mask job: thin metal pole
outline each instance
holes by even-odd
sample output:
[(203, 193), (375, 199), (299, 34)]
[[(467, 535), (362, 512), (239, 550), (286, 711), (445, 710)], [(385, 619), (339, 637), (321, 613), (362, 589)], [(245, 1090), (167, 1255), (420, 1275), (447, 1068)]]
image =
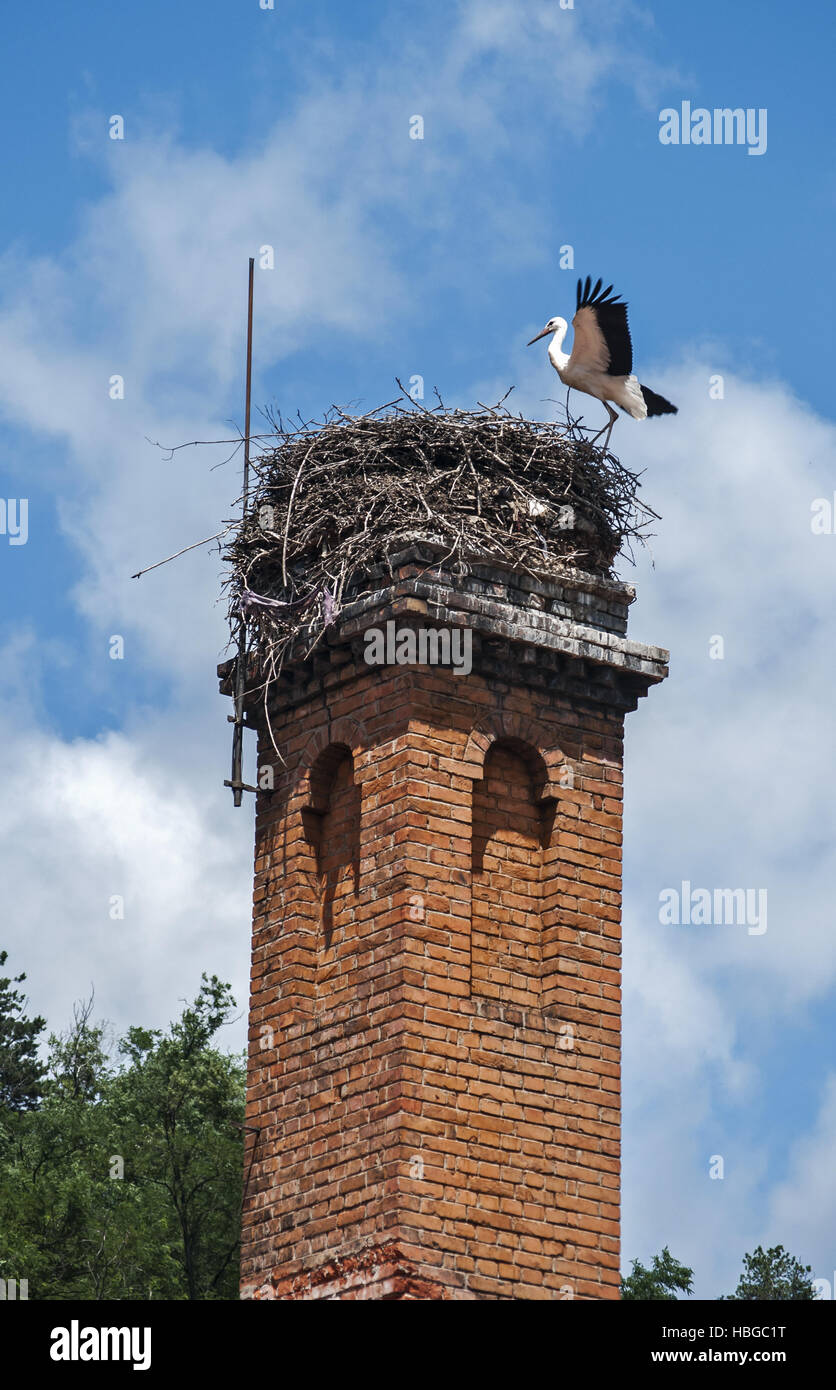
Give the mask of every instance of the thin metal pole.
[[(235, 706), (231, 776), (234, 806), (240, 806), (242, 799), (242, 760), (244, 704), (246, 677), (247, 624), (243, 612), (240, 617), (238, 639), (238, 655), (236, 665)], [(249, 498), (249, 468), (251, 400), (254, 259), (250, 257), (249, 262), (246, 377), (244, 456), (242, 507), (242, 519), (246, 520)]]

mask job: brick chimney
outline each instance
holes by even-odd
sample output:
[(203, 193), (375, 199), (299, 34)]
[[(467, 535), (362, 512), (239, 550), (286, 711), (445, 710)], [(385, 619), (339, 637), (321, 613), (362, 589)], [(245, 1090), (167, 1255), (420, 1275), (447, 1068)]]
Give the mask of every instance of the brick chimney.
[[(623, 717), (666, 673), (667, 653), (626, 639), (631, 586), (575, 571), (561, 581), (537, 579), (491, 562), (447, 565), (441, 548), (423, 541), (368, 576), (367, 595), (345, 607), (313, 653), (288, 663), (268, 694), (249, 695), (247, 720), (258, 731), (259, 794), (257, 801), (241, 1296), (273, 1299), (616, 1299), (619, 1292), (620, 897)], [(425, 655), (427, 663), (372, 664), (382, 657)]]

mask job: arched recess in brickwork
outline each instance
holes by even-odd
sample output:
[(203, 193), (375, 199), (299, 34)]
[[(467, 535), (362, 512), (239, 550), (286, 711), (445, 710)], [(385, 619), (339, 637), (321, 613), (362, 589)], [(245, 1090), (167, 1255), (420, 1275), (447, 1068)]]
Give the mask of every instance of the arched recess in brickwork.
[(464, 774), (476, 779), (482, 777), (485, 758), (492, 745), (499, 741), (515, 744), (522, 750), (529, 750), (523, 755), (533, 759), (538, 799), (542, 800), (558, 798), (562, 789), (573, 786), (571, 767), (561, 749), (544, 744), (543, 736), (536, 725), (518, 716), (502, 716), (477, 726), (471, 733), (464, 752)]
[[(322, 948), (327, 935), (333, 957), (333, 944), (345, 916), (348, 876), (355, 883), (354, 863), (359, 862), (360, 828), (354, 835), (355, 845), (347, 849), (343, 839), (333, 842), (331, 821), (341, 808), (332, 804), (334, 796), (344, 805), (346, 797), (355, 802), (348, 820), (359, 819), (360, 782), (366, 770), (365, 731), (361, 723), (345, 718), (324, 724), (311, 735), (278, 780), (272, 804), (276, 810), (266, 854), (282, 867), (280, 888), (273, 888), (273, 897), (278, 899), (279, 909), (268, 916), (265, 923), (277, 936), (277, 969), (269, 985), (281, 998), (306, 1014), (314, 1011), (323, 972)], [(339, 770), (347, 758), (351, 768), (351, 787), (347, 787), (347, 769)]]
[(513, 739), (494, 740), (485, 757), (481, 777), (473, 782), (471, 885), (471, 993), (526, 1008), (539, 1008), (542, 967), (542, 874), (543, 850), (550, 840), (553, 802), (541, 800), (537, 794), (546, 772), (535, 750)]
[(471, 994), (530, 1008), (549, 1009), (555, 1004), (558, 975), (559, 865), (554, 825), (559, 797), (573, 786), (572, 769), (558, 748), (543, 748), (540, 731), (527, 721), (511, 717), (475, 728), (467, 743), (464, 771), (472, 778), (471, 930)]
[(349, 977), (356, 944), (354, 931), (360, 886), (361, 787), (355, 775), (355, 759), (351, 748), (344, 742), (330, 742), (318, 753), (304, 778), (301, 812), (305, 840), (315, 863), (316, 891), (316, 911), (314, 953), (314, 983), (316, 999), (325, 1007), (335, 1003), (349, 986)]
[(348, 717), (343, 717), (319, 729), (310, 737), (299, 758), (293, 778), (295, 795), (303, 805), (309, 805), (311, 798), (311, 779), (321, 757), (332, 747), (343, 746), (352, 756), (356, 770), (360, 759), (361, 750), (367, 745), (366, 729), (362, 723)]

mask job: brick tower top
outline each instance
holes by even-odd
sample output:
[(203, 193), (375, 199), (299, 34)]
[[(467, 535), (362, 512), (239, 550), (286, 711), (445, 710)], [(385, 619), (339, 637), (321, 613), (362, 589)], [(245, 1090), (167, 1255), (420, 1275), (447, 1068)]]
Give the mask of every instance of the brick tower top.
[[(251, 667), (246, 717), (259, 739), (242, 1294), (261, 1298), (607, 1298), (618, 1297), (620, 874), (623, 715), (666, 673), (667, 653), (626, 639), (630, 586), (563, 562), (551, 575), (499, 555), (490, 531), (481, 549), (468, 534), (467, 557), (445, 537), (420, 535), (359, 566), (352, 589), (328, 590), (327, 628), (304, 625), (266, 681), (264, 661)], [(534, 473), (519, 498), (527, 550), (533, 527), (547, 552), (555, 533), (547, 485)], [(587, 511), (561, 540), (576, 549), (583, 542)], [(285, 578), (293, 551), (286, 525), (280, 545)], [(428, 514), (434, 503), (425, 480), (416, 486)]]

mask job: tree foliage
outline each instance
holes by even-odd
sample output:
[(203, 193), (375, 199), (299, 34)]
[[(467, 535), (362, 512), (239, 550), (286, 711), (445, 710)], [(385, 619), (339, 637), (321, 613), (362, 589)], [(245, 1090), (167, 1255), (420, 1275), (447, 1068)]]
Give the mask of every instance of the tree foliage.
[[(744, 1269), (734, 1293), (720, 1296), (720, 1300), (814, 1300), (816, 1296), (810, 1266), (804, 1266), (780, 1245), (764, 1251), (760, 1245), (753, 1253), (744, 1255)], [(654, 1256), (650, 1267), (645, 1267), (637, 1260), (633, 1260), (631, 1274), (622, 1277), (621, 1296), (623, 1300), (674, 1300), (680, 1292), (689, 1296), (693, 1287), (693, 1271), (675, 1260), (666, 1245), (660, 1256)]]
[(654, 1254), (650, 1268), (645, 1267), (637, 1260), (633, 1260), (631, 1274), (621, 1278), (621, 1300), (676, 1300), (678, 1293), (690, 1294), (693, 1286), (693, 1271), (675, 1260), (666, 1245), (660, 1256)]
[(727, 1300), (750, 1300), (773, 1301), (777, 1300), (810, 1301), (815, 1299), (816, 1295), (811, 1276), (811, 1267), (803, 1265), (780, 1245), (771, 1248), (766, 1251), (759, 1245), (754, 1252), (744, 1255), (743, 1270), (736, 1289), (732, 1294), (724, 1296)]
[(111, 1059), (102, 1027), (91, 1022), (92, 1000), (77, 1007), (67, 1032), (49, 1037), (49, 1053), (37, 1107), (0, 1105), (0, 1278), (28, 1279), (29, 1299), (215, 1299), (236, 1297), (243, 1160), (244, 1069), (241, 1060), (216, 1048), (216, 1035), (235, 1009), (228, 985), (204, 975), (198, 995), (166, 1032), (131, 1027)]
[[(28, 1110), (36, 1106), (40, 1098), (44, 1068), (38, 1057), (39, 1037), (46, 1025), (42, 1017), (30, 1019), (25, 1016), (26, 999), (14, 986), (26, 980), (25, 973), (15, 977), (0, 977), (0, 1108), (12, 1111)], [(0, 951), (0, 971), (7, 961), (7, 951)]]

